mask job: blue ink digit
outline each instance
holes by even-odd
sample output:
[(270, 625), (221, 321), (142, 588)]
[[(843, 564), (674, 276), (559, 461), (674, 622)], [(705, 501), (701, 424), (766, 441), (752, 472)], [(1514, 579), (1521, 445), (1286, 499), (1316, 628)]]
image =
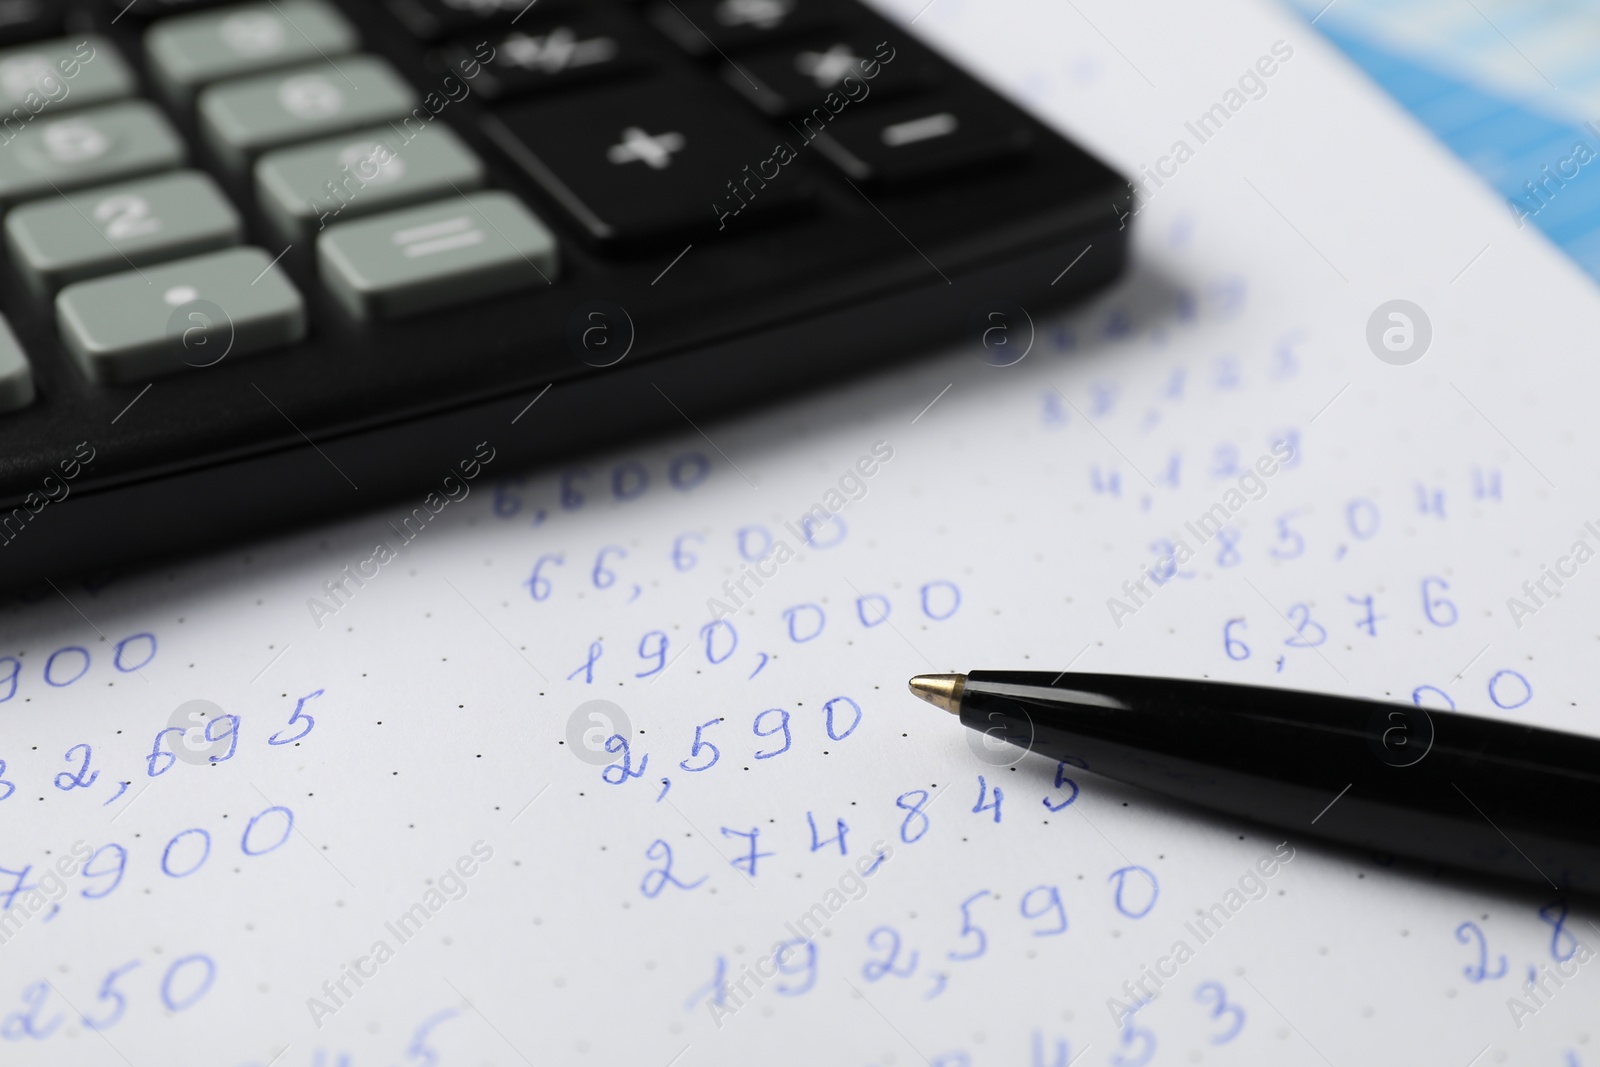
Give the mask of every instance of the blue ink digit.
[(567, 676), (567, 680), (571, 680), (580, 674), (584, 675), (585, 684), (593, 684), (594, 665), (603, 654), (603, 643), (597, 640), (590, 644), (586, 661)]
[[(792, 736), (790, 728), (790, 714), (786, 709), (772, 708), (758, 714), (755, 718), (752, 729), (754, 734), (759, 737), (770, 737), (781, 731), (784, 737), (783, 747), (766, 752), (756, 751), (755, 758), (759, 760), (771, 758), (788, 751), (792, 744)], [(767, 730), (762, 729), (763, 719), (776, 713), (779, 717), (777, 725)]]
[(951, 951), (946, 954), (951, 961), (965, 961), (981, 957), (987, 951), (987, 937), (983, 929), (973, 924), (970, 909), (972, 904), (993, 894), (988, 890), (981, 890), (965, 899), (961, 904), (962, 927), (957, 936), (959, 940), (971, 936), (976, 936), (976, 945), (970, 951), (960, 952)]
[(1533, 696), (1530, 682), (1521, 674), (1511, 669), (1504, 669), (1495, 673), (1490, 679), (1488, 685), (1488, 693), (1492, 702), (1498, 707), (1505, 710), (1514, 710), (1527, 704)]
[(757, 562), (765, 559), (772, 547), (773, 537), (767, 528), (758, 524), (740, 527), (736, 534), (736, 544), (740, 555), (746, 562)]
[[(229, 741), (229, 748), (223, 756), (208, 755), (207, 759), (212, 764), (223, 762), (233, 757), (237, 747), (237, 732), (241, 717), (234, 714), (225, 714), (209, 721), (204, 730), (204, 737), (209, 742), (220, 742), (225, 735)], [(212, 736), (214, 727), (226, 724), (226, 731), (218, 731), (218, 736)]]
[[(136, 672), (154, 659), (157, 649), (157, 641), (153, 634), (146, 632), (131, 635), (118, 642), (114, 647), (113, 666), (120, 672), (127, 673)], [(148, 643), (148, 649), (143, 658), (136, 663), (128, 663), (123, 660), (128, 646), (133, 642), (141, 640)]]
[(1476, 940), (1478, 958), (1476, 964), (1470, 964), (1464, 967), (1463, 971), (1469, 982), (1480, 983), (1487, 979), (1498, 979), (1506, 974), (1508, 963), (1506, 956), (1501, 953), (1497, 970), (1493, 973), (1488, 972), (1488, 951), (1485, 936), (1476, 923), (1468, 921), (1460, 924), (1455, 931), (1455, 939), (1462, 944), (1470, 944)]
[(1230, 527), (1224, 527), (1218, 530), (1216, 537), (1219, 547), (1216, 561), (1219, 566), (1226, 567), (1238, 566), (1242, 561), (1242, 554), (1237, 550), (1237, 545), (1242, 536), (1241, 532)]
[[(943, 621), (954, 615), (961, 605), (961, 594), (959, 588), (953, 583), (947, 580), (936, 580), (922, 585), (920, 590), (921, 606), (925, 616), (935, 621)], [(935, 592), (940, 590), (947, 592), (943, 599), (948, 600), (948, 607), (935, 611)]]
[(524, 485), (525, 478), (519, 476), (514, 478), (497, 480), (492, 487), (492, 512), (496, 517), (506, 519), (512, 518), (521, 511), (522, 503), (520, 496), (507, 490), (506, 485)]
[(0, 659), (0, 665), (10, 664), (5, 670), (4, 677), (0, 677), (0, 687), (4, 687), (4, 695), (0, 697), (0, 703), (4, 703), (15, 697), (18, 688), (21, 666), (21, 661), (15, 657), (7, 656)]
[(1276, 520), (1279, 545), (1269, 548), (1269, 555), (1276, 559), (1287, 560), (1297, 558), (1305, 553), (1304, 537), (1289, 524), (1302, 513), (1298, 509), (1278, 516)]
[(814, 852), (828, 845), (838, 843), (840, 855), (847, 855), (846, 837), (849, 827), (842, 818), (836, 819), (836, 836), (825, 839), (820, 838), (813, 813), (807, 810), (807, 818), (811, 836), (811, 851)]
[(1423, 579), (1421, 586), (1424, 613), (1429, 622), (1438, 627), (1448, 627), (1454, 625), (1459, 616), (1458, 611), (1453, 602), (1445, 598), (1434, 596), (1431, 590), (1435, 585), (1441, 591), (1446, 591), (1451, 587), (1445, 579), (1437, 577), (1428, 577)]
[(75, 774), (70, 771), (59, 772), (54, 779), (55, 788), (66, 791), (76, 788), (88, 788), (98, 779), (99, 771), (90, 772), (88, 770), (92, 755), (92, 747), (84, 742), (70, 748), (62, 757), (69, 763), (75, 759), (74, 754), (82, 750), (81, 764)]
[(1381, 518), (1377, 505), (1369, 499), (1358, 498), (1351, 501), (1346, 507), (1346, 518), (1347, 526), (1353, 536), (1359, 540), (1367, 540), (1373, 537), (1379, 529)]
[[(110, 877), (110, 884), (103, 887), (85, 888), (79, 892), (82, 897), (88, 899), (99, 899), (108, 895), (119, 886), (126, 869), (128, 858), (127, 848), (115, 843), (108, 843), (95, 850), (84, 864), (81, 873), (82, 879)], [(96, 870), (96, 860), (107, 851), (115, 853), (115, 867)]]
[[(1040, 928), (1033, 931), (1034, 937), (1043, 937), (1060, 935), (1068, 930), (1068, 920), (1058, 887), (1051, 885), (1041, 885), (1029, 890), (1021, 897), (1020, 912), (1025, 919), (1037, 919), (1053, 912), (1058, 921), (1053, 928)], [(1042, 904), (1030, 910), (1030, 901), (1040, 894), (1045, 895)]]
[[(150, 754), (146, 756), (147, 768), (147, 776), (152, 777), (159, 776), (171, 768), (177, 761), (174, 753), (169, 750), (163, 750), (162, 745), (163, 738), (170, 734), (185, 735), (185, 730), (181, 727), (167, 727), (158, 732), (155, 737)], [(167, 761), (158, 770), (156, 766), (158, 760), (163, 758)]]
[[(1135, 1017), (1130, 1014), (1125, 1017), (1119, 1043), (1125, 1051), (1114, 1054), (1110, 1060), (1114, 1067), (1143, 1067), (1153, 1058), (1156, 1047), (1156, 1041), (1152, 1031), (1135, 1026)], [(1137, 1054), (1130, 1051), (1137, 1048)]]
[[(841, 741), (849, 737), (861, 723), (863, 716), (862, 710), (856, 702), (847, 696), (838, 696), (827, 701), (824, 706), (825, 728), (828, 737), (834, 741)], [(849, 727), (841, 733), (836, 731), (835, 708), (841, 702), (848, 705), (854, 711), (854, 716)]]
[[(900, 835), (903, 842), (909, 844), (921, 839), (930, 828), (931, 822), (924, 809), (929, 800), (929, 793), (925, 790), (917, 789), (901, 794), (896, 801), (896, 806), (907, 812), (900, 829)], [(921, 819), (921, 825), (913, 837), (910, 831), (912, 818)], [(912, 804), (907, 806), (905, 798), (914, 796), (919, 798)]]
[(1420, 483), (1416, 483), (1415, 488), (1419, 512), (1424, 515), (1433, 514), (1442, 520), (1446, 518), (1445, 501), (1445, 495), (1443, 489), (1436, 489), (1430, 490)]
[(455, 1009), (444, 1009), (430, 1016), (416, 1028), (404, 1054), (406, 1059), (411, 1062), (411, 1067), (437, 1067), (440, 1061), (438, 1052), (428, 1044), (428, 1039), (433, 1029), (459, 1014)]
[(769, 660), (769, 655), (761, 651), (759, 654), (760, 660), (755, 668), (748, 677), (747, 680), (752, 679), (762, 670)]
[(564, 565), (564, 557), (560, 553), (543, 555), (537, 561), (529, 577), (523, 584), (529, 588), (533, 601), (540, 602), (546, 600), (551, 594), (551, 583), (549, 578), (543, 576), (542, 571), (546, 565), (560, 566)]
[(1371, 595), (1359, 598), (1346, 595), (1346, 599), (1349, 603), (1365, 608), (1365, 616), (1355, 623), (1356, 628), (1363, 629), (1372, 637), (1376, 637), (1376, 623), (1387, 617), (1377, 615), (1375, 611), (1375, 597)]
[[(1159, 896), (1159, 884), (1152, 872), (1142, 866), (1130, 865), (1114, 871), (1108, 878), (1108, 882), (1115, 881), (1114, 905), (1121, 914), (1132, 919), (1141, 919), (1151, 911)], [(1143, 878), (1138, 884), (1148, 884), (1149, 898), (1141, 908), (1128, 902), (1128, 875), (1137, 871)]]
[(685, 572), (692, 570), (698, 561), (698, 556), (684, 548), (685, 543), (692, 539), (697, 544), (703, 544), (704, 536), (698, 533), (689, 533), (678, 536), (674, 541), (672, 555), (672, 561), (676, 571)]
[(671, 779), (663, 777), (661, 781), (662, 788), (656, 799), (657, 804), (661, 801), (669, 790), (671, 786)]
[[(817, 950), (815, 944), (809, 941), (791, 940), (782, 942), (776, 947), (774, 961), (780, 974), (789, 977), (804, 975), (803, 982), (793, 986), (780, 982), (775, 987), (779, 995), (798, 996), (810, 991), (815, 985), (817, 976)], [(786, 966), (786, 957), (790, 950), (803, 949), (806, 956), (797, 968)]]
[(1289, 647), (1304, 648), (1315, 648), (1326, 641), (1327, 635), (1325, 628), (1312, 619), (1309, 606), (1303, 603), (1291, 605), (1286, 613), (1290, 623), (1295, 629), (1296, 635), (1285, 640), (1284, 644)]
[(41, 981), (28, 985), (21, 998), (25, 1008), (9, 1015), (0, 1024), (0, 1038), (11, 1041), (16, 1041), (25, 1038), (44, 1040), (53, 1033), (63, 1020), (59, 1013), (49, 1023), (41, 1023), (41, 1017), (51, 989), (48, 983)]
[[(723, 619), (718, 619), (702, 627), (698, 633), (705, 645), (706, 658), (711, 665), (718, 665), (731, 657), (738, 644), (738, 636), (732, 624)], [(726, 634), (726, 650), (719, 657), (717, 653), (717, 636), (720, 632)]]
[[(192, 954), (175, 960), (166, 971), (161, 984), (161, 1000), (168, 1010), (174, 1013), (184, 1011), (202, 999), (212, 986), (216, 976), (216, 965), (209, 957), (202, 954)], [(192, 971), (197, 967), (202, 971), (201, 977), (188, 979), (194, 985), (185, 996), (174, 996), (173, 989), (175, 979), (183, 968), (188, 968)]]
[[(881, 594), (865, 594), (858, 597), (856, 603), (858, 618), (864, 628), (872, 628), (885, 622), (889, 617), (891, 608), (889, 600)], [(870, 620), (868, 609), (869, 602), (872, 609)]]
[[(641, 778), (647, 769), (648, 755), (643, 756), (637, 769), (631, 767), (631, 748), (628, 740), (619, 734), (613, 734), (604, 742), (605, 751), (612, 753), (621, 753), (620, 762), (606, 766), (602, 771), (602, 780), (613, 785), (622, 785), (630, 778)], [(665, 795), (665, 787), (661, 794)], [(611, 775), (616, 771), (616, 777)]]
[(674, 488), (684, 491), (694, 488), (706, 480), (710, 472), (710, 461), (701, 453), (684, 453), (673, 458), (669, 463), (669, 480)]
[(1209, 1038), (1210, 1043), (1214, 1045), (1226, 1044), (1236, 1038), (1244, 1026), (1246, 1017), (1244, 1010), (1236, 1004), (1229, 1003), (1226, 998), (1226, 991), (1220, 983), (1213, 981), (1206, 981), (1198, 987), (1194, 995), (1196, 1002), (1203, 1004), (1212, 1004), (1211, 1018), (1218, 1019), (1228, 1016), (1234, 1019), (1231, 1027), (1224, 1032), (1216, 1034)]
[(721, 832), (724, 837), (742, 837), (748, 840), (748, 852), (729, 861), (731, 865), (742, 870), (753, 878), (757, 875), (758, 859), (776, 855), (772, 852), (761, 852), (758, 848), (759, 827), (753, 827), (749, 832), (722, 827)]
[[(1539, 919), (1552, 927), (1550, 953), (1553, 960), (1558, 963), (1563, 963), (1571, 959), (1581, 946), (1578, 940), (1565, 926), (1569, 908), (1565, 901), (1556, 901), (1538, 908)], [(1564, 937), (1569, 947), (1563, 952), (1561, 944)]]
[(1120, 473), (1114, 470), (1103, 473), (1098, 464), (1092, 464), (1090, 471), (1091, 490), (1097, 494), (1108, 495), (1114, 498), (1121, 498), (1121, 482)]
[[(65, 687), (80, 679), (88, 671), (90, 664), (90, 654), (86, 649), (79, 646), (68, 646), (54, 651), (47, 660), (44, 671), (44, 680), (53, 687)], [(62, 681), (56, 680), (55, 667), (58, 657), (68, 653), (77, 653), (81, 658), (81, 665), (77, 673)]]
[(885, 953), (884, 960), (869, 960), (863, 967), (863, 976), (867, 981), (876, 982), (888, 975), (899, 977), (909, 977), (914, 971), (918, 962), (918, 952), (911, 952), (903, 969), (897, 969), (896, 964), (901, 948), (901, 938), (897, 931), (887, 925), (878, 927), (869, 933), (867, 940), (869, 948)]
[(729, 990), (726, 979), (727, 973), (727, 958), (719, 954), (716, 959), (712, 980), (694, 991), (684, 1004), (684, 1011), (691, 1011), (698, 1003), (707, 1002), (720, 1006), (725, 1006)]
[(0, 758), (0, 788), (4, 788), (4, 792), (0, 794), (0, 801), (7, 799), (15, 792), (16, 788), (15, 783), (5, 779), (4, 776), (6, 772), (6, 761)]
[[(281, 805), (277, 805), (266, 808), (250, 818), (241, 836), (241, 851), (247, 856), (257, 856), (272, 852), (286, 843), (293, 829), (294, 817), (291, 810)], [(252, 835), (260, 821), (266, 816), (273, 813), (280, 813), (283, 818), (283, 826), (279, 838), (274, 842), (252, 847)]]
[[(163, 872), (172, 878), (182, 878), (193, 874), (206, 862), (211, 848), (211, 839), (208, 831), (202, 828), (192, 828), (180, 832), (170, 839), (163, 851), (161, 866)], [(202, 844), (202, 850), (198, 859), (184, 871), (174, 871), (171, 865), (171, 854), (175, 846), (188, 835), (198, 835)]]
[[(708, 770), (720, 760), (720, 751), (713, 743), (703, 740), (703, 731), (710, 727), (721, 723), (724, 720), (720, 717), (701, 724), (695, 728), (695, 733), (689, 756), (680, 762), (680, 766), (684, 771), (697, 772)], [(700, 755), (703, 750), (709, 750), (710, 754), (709, 758), (699, 766), (691, 766), (689, 761)]]
[[(691, 883), (685, 883), (672, 874), (673, 857), (671, 847), (663, 839), (655, 839), (645, 852), (646, 859), (660, 861), (663, 865), (647, 872), (641, 882), (641, 891), (645, 897), (653, 899), (669, 884), (684, 890), (692, 890), (706, 881), (710, 875), (705, 875)], [(656, 879), (652, 889), (652, 878)]]
[(1452, 697), (1443, 690), (1431, 685), (1424, 685), (1416, 688), (1412, 694), (1413, 703), (1417, 706), (1423, 706), (1423, 693), (1432, 693), (1441, 699), (1448, 710), (1456, 710), (1456, 706)]
[(110, 1001), (113, 1005), (107, 1015), (97, 1019), (92, 1019), (86, 1014), (82, 1016), (82, 1022), (91, 1029), (98, 1031), (108, 1029), (120, 1020), (126, 1008), (126, 999), (122, 992), (115, 988), (115, 983), (123, 974), (139, 965), (139, 961), (133, 960), (109, 972), (101, 984), (96, 999), (98, 1001)]
[(591, 575), (592, 584), (597, 589), (605, 589), (611, 587), (616, 581), (615, 573), (606, 566), (606, 561), (608, 554), (615, 554), (616, 558), (623, 559), (627, 557), (628, 553), (624, 548), (617, 546), (606, 546), (599, 550)]
[(993, 810), (993, 822), (1000, 823), (1002, 816), (1002, 809), (1003, 791), (998, 785), (993, 788), (993, 800), (987, 803), (985, 802), (989, 789), (984, 775), (978, 775), (979, 792), (978, 797), (972, 812), (977, 813), (987, 810)]
[[(307, 702), (323, 695), (324, 689), (320, 689), (298, 698), (295, 708), (284, 728), (272, 734), (266, 742), (270, 745), (283, 745), (299, 741), (307, 735), (315, 725), (315, 720), (311, 715), (302, 713)], [(304, 722), (303, 726), (298, 732), (286, 737), (282, 735), (289, 728), (298, 722)]]
[[(640, 640), (638, 651), (639, 658), (648, 662), (653, 657), (656, 661), (655, 666), (648, 670), (636, 673), (635, 678), (645, 678), (661, 672), (667, 664), (667, 652), (669, 645), (668, 635), (661, 631), (648, 631)], [(655, 646), (652, 650), (648, 648), (652, 638), (656, 639)]]
[(15, 876), (9, 889), (0, 889), (0, 895), (4, 896), (0, 903), (0, 914), (11, 910), (18, 895), (26, 892), (30, 892), (37, 888), (37, 884), (29, 884), (25, 881), (31, 869), (31, 865), (25, 865), (19, 872), (0, 867), (0, 875)]
[(1211, 472), (1212, 476), (1217, 479), (1230, 479), (1238, 476), (1243, 473), (1240, 463), (1240, 453), (1238, 447), (1231, 443), (1224, 443), (1217, 446), (1213, 453), (1213, 460)]
[(1078, 784), (1073, 780), (1065, 776), (1065, 770), (1068, 765), (1067, 761), (1063, 760), (1058, 762), (1055, 774), (1054, 787), (1058, 791), (1065, 787), (1070, 787), (1071, 793), (1058, 802), (1052, 803), (1051, 798), (1047, 797), (1043, 798), (1043, 805), (1051, 812), (1058, 812), (1071, 804), (1078, 798), (1080, 790)]
[[(796, 643), (804, 643), (815, 639), (825, 629), (826, 617), (819, 605), (807, 603), (784, 609), (782, 616), (786, 622), (789, 638)], [(809, 624), (802, 620), (801, 612), (811, 612), (811, 620)]]
[[(848, 528), (841, 516), (834, 514), (820, 524), (812, 513), (800, 518), (800, 528), (801, 536), (806, 545), (821, 549), (831, 548), (838, 544), (847, 536)], [(827, 540), (819, 540), (816, 535), (818, 530), (831, 525), (835, 531), (834, 537)]]
[(1047, 1064), (1044, 1043), (1044, 1035), (1036, 1028), (1032, 1033), (1032, 1054), (1031, 1061), (1032, 1067), (1070, 1067), (1073, 1062), (1070, 1052), (1070, 1046), (1066, 1040), (1057, 1037), (1051, 1063)]
[(630, 501), (637, 498), (647, 491), (649, 484), (649, 474), (643, 465), (634, 459), (619, 464), (612, 470), (611, 485), (614, 498), (623, 502)]
[(1240, 661), (1250, 658), (1250, 650), (1243, 640), (1234, 635), (1234, 626), (1245, 629), (1247, 625), (1246, 620), (1240, 617), (1227, 620), (1224, 627), (1224, 648), (1229, 658), (1236, 661)]
[(559, 479), (559, 492), (560, 504), (564, 510), (577, 510), (583, 506), (585, 499), (577, 484), (578, 479), (586, 479), (589, 475), (587, 468), (578, 467), (561, 472)]

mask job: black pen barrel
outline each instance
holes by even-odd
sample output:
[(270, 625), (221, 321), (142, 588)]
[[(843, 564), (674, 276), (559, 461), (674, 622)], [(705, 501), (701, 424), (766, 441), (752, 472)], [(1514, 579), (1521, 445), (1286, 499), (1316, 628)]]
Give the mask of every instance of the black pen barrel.
[(1188, 680), (1042, 672), (974, 672), (967, 676), (958, 714), (968, 728), (1104, 776), (1247, 819), (1364, 848), (1567, 890), (1600, 893), (1600, 740), (1464, 714), (1311, 693)]

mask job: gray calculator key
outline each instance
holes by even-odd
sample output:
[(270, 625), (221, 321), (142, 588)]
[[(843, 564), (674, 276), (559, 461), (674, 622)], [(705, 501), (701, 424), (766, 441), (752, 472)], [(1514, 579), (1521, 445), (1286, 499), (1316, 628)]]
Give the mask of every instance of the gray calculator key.
[(305, 239), (334, 223), (478, 188), (484, 181), (484, 165), (450, 128), (434, 123), (414, 130), (408, 127), (378, 127), (300, 147), (277, 150), (262, 157), (255, 166), (256, 198), (287, 240)]
[(36, 116), (47, 109), (54, 111), (87, 106), (128, 97), (136, 91), (135, 78), (110, 41), (98, 35), (44, 41), (0, 51), (0, 112), (8, 113), (8, 130), (24, 116)]
[(325, 285), (352, 314), (360, 318), (395, 318), (553, 282), (558, 272), (557, 245), (551, 232), (511, 194), (499, 191), (483, 191), (331, 227), (317, 237), (318, 264)]
[(126, 384), (192, 367), (206, 367), (263, 350), (294, 344), (306, 335), (306, 314), (301, 296), (267, 251), (247, 246), (203, 255), (154, 267), (75, 283), (64, 288), (56, 297), (57, 324), (65, 346), (91, 381), (104, 384)]
[(208, 88), (201, 94), (198, 106), (202, 130), (219, 155), (232, 164), (241, 168), (252, 156), (264, 150), (403, 117), (417, 104), (417, 94), (386, 61), (372, 56), (358, 55), (314, 63), (277, 73), (233, 81)]
[(45, 199), (16, 208), (5, 217), (6, 242), (14, 262), (36, 293), (47, 296), (69, 282), (236, 245), (243, 239), (241, 218), (208, 175), (195, 171), (179, 172), (91, 189), (68, 196)]
[(0, 207), (8, 207), (21, 201), (180, 166), (184, 160), (184, 144), (153, 103), (134, 100), (52, 118), (39, 117), (0, 149)]
[(34, 387), (30, 365), (22, 348), (4, 318), (0, 316), (0, 412), (14, 411), (28, 406), (34, 398)]
[(321, 0), (271, 0), (162, 19), (145, 32), (145, 49), (155, 78), (172, 98), (182, 103), (203, 85), (220, 79), (255, 73), (354, 51), (359, 41), (356, 31), (336, 9)]

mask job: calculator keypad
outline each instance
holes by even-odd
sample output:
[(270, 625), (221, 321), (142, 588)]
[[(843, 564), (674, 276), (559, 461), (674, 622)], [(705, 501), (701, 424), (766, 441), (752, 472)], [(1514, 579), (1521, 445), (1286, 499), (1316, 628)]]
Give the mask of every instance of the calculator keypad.
[(112, 43), (103, 37), (90, 37), (56, 40), (0, 52), (0, 113), (37, 115), (45, 112), (85, 107), (127, 97), (136, 91), (135, 77)]
[(61, 31), (63, 20), (62, 14), (54, 0), (0, 0), (0, 46), (6, 46), (51, 36)]
[(21, 409), (32, 403), (34, 396), (34, 387), (31, 368), (23, 350), (5, 319), (0, 316), (0, 413)]
[(1026, 127), (1015, 117), (976, 102), (939, 96), (924, 96), (869, 111), (839, 116), (817, 139), (817, 148), (852, 180), (883, 186), (906, 185), (958, 169), (975, 167), (1023, 151), (1031, 138)]
[(743, 224), (803, 208), (813, 191), (805, 173), (785, 166), (796, 154), (728, 104), (686, 81), (666, 78), (642, 84), (629, 83), (505, 109), (485, 129), (598, 242), (611, 247), (642, 247), (687, 234), (717, 230), (737, 217)]
[(197, 89), (211, 82), (342, 55), (358, 47), (357, 32), (337, 10), (321, 0), (271, 0), (163, 19), (153, 24), (146, 34), (145, 47), (153, 75), (174, 100), (187, 101)]
[[(93, 384), (134, 383), (301, 340), (308, 328), (307, 306), (290, 275), (319, 290), (313, 303), (341, 319), (331, 330), (380, 330), (384, 322), (520, 291), (537, 293), (572, 273), (590, 284), (600, 263), (617, 268), (700, 241), (736, 242), (831, 204), (818, 225), (839, 225), (838, 201), (867, 210), (830, 172), (841, 173), (877, 198), (953, 171), (1015, 166), (1029, 139), (1027, 120), (978, 93), (952, 91), (951, 75), (931, 53), (842, 0), (376, 0), (373, 13), (420, 42), (407, 73), (361, 48), (366, 9), (312, 0), (104, 0), (100, 34), (38, 39), (63, 22), (44, 0), (0, 0), (0, 112), (34, 111), (0, 150), (0, 201), (7, 249), (15, 271), (40, 303), (52, 300), (60, 343)], [(114, 32), (140, 33), (149, 77), (204, 141), (196, 166), (217, 167), (229, 192), (252, 200), (267, 233), (252, 234), (217, 180), (185, 165), (190, 152), (161, 109), (135, 97), (140, 84)], [(14, 337), (0, 330), (0, 411), (30, 402), (34, 380)], [(563, 214), (593, 248), (569, 257), (536, 212)], [(510, 177), (529, 195), (484, 188)]]
[(423, 40), (437, 40), (448, 35), (462, 34), (468, 36), (487, 30), (499, 29), (522, 23), (524, 15), (538, 17), (549, 11), (572, 8), (578, 0), (501, 0), (388, 0), (388, 8), (414, 35)]
[(839, 10), (825, 0), (677, 0), (672, 3), (658, 3), (650, 9), (650, 17), (659, 29), (692, 55), (712, 59), (824, 27), (839, 20)]
[(419, 95), (386, 61), (372, 56), (356, 55), (212, 86), (201, 93), (198, 106), (202, 131), (217, 154), (232, 166), (243, 167), (254, 155), (267, 149), (404, 117), (419, 104)]
[(26, 125), (0, 152), (0, 206), (9, 207), (19, 201), (180, 166), (185, 158), (185, 146), (172, 126), (155, 106), (145, 101), (135, 100), (72, 113), (53, 120), (42, 116)]
[(66, 283), (235, 245), (241, 242), (244, 228), (238, 213), (208, 175), (195, 171), (178, 172), (97, 188), (67, 196), (42, 199), (12, 210), (5, 218), (6, 243), (13, 260), (37, 295), (49, 296)]
[(190, 367), (205, 367), (296, 342), (305, 336), (306, 318), (303, 300), (269, 252), (246, 246), (68, 285), (56, 296), (57, 323), (67, 349), (91, 381), (107, 384), (137, 382)]
[(779, 117), (794, 117), (847, 99), (849, 106), (868, 105), (924, 88), (935, 79), (927, 63), (902, 43), (856, 35), (815, 36), (741, 57), (737, 66), (724, 67), (724, 80), (764, 113)]
[(448, 46), (444, 53), (458, 69), (471, 69), (481, 56), (489, 56), (473, 85), (486, 96), (496, 99), (530, 95), (623, 76), (651, 65), (648, 51), (639, 40), (637, 32), (614, 19), (593, 13), (582, 13), (572, 18), (549, 23), (542, 27), (497, 34), (476, 42), (469, 38)]
[(414, 130), (381, 126), (303, 146), (277, 150), (262, 157), (255, 166), (255, 186), (259, 202), (286, 241), (307, 239), (325, 227), (378, 212), (477, 189), (485, 181), (484, 163), (447, 127), (436, 123)]
[(398, 318), (473, 299), (554, 282), (559, 273), (555, 236), (512, 195), (497, 190), (450, 197), (437, 203), (332, 227), (318, 237), (317, 248), (320, 272), (335, 297), (357, 318)]

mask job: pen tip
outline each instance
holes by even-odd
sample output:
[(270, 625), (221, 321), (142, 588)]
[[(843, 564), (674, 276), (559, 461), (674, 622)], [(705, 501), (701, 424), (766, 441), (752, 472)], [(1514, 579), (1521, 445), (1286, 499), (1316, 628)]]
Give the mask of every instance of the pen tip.
[(963, 674), (933, 674), (915, 676), (909, 680), (908, 684), (912, 693), (921, 699), (952, 714), (959, 714), (961, 700), (967, 676)]

